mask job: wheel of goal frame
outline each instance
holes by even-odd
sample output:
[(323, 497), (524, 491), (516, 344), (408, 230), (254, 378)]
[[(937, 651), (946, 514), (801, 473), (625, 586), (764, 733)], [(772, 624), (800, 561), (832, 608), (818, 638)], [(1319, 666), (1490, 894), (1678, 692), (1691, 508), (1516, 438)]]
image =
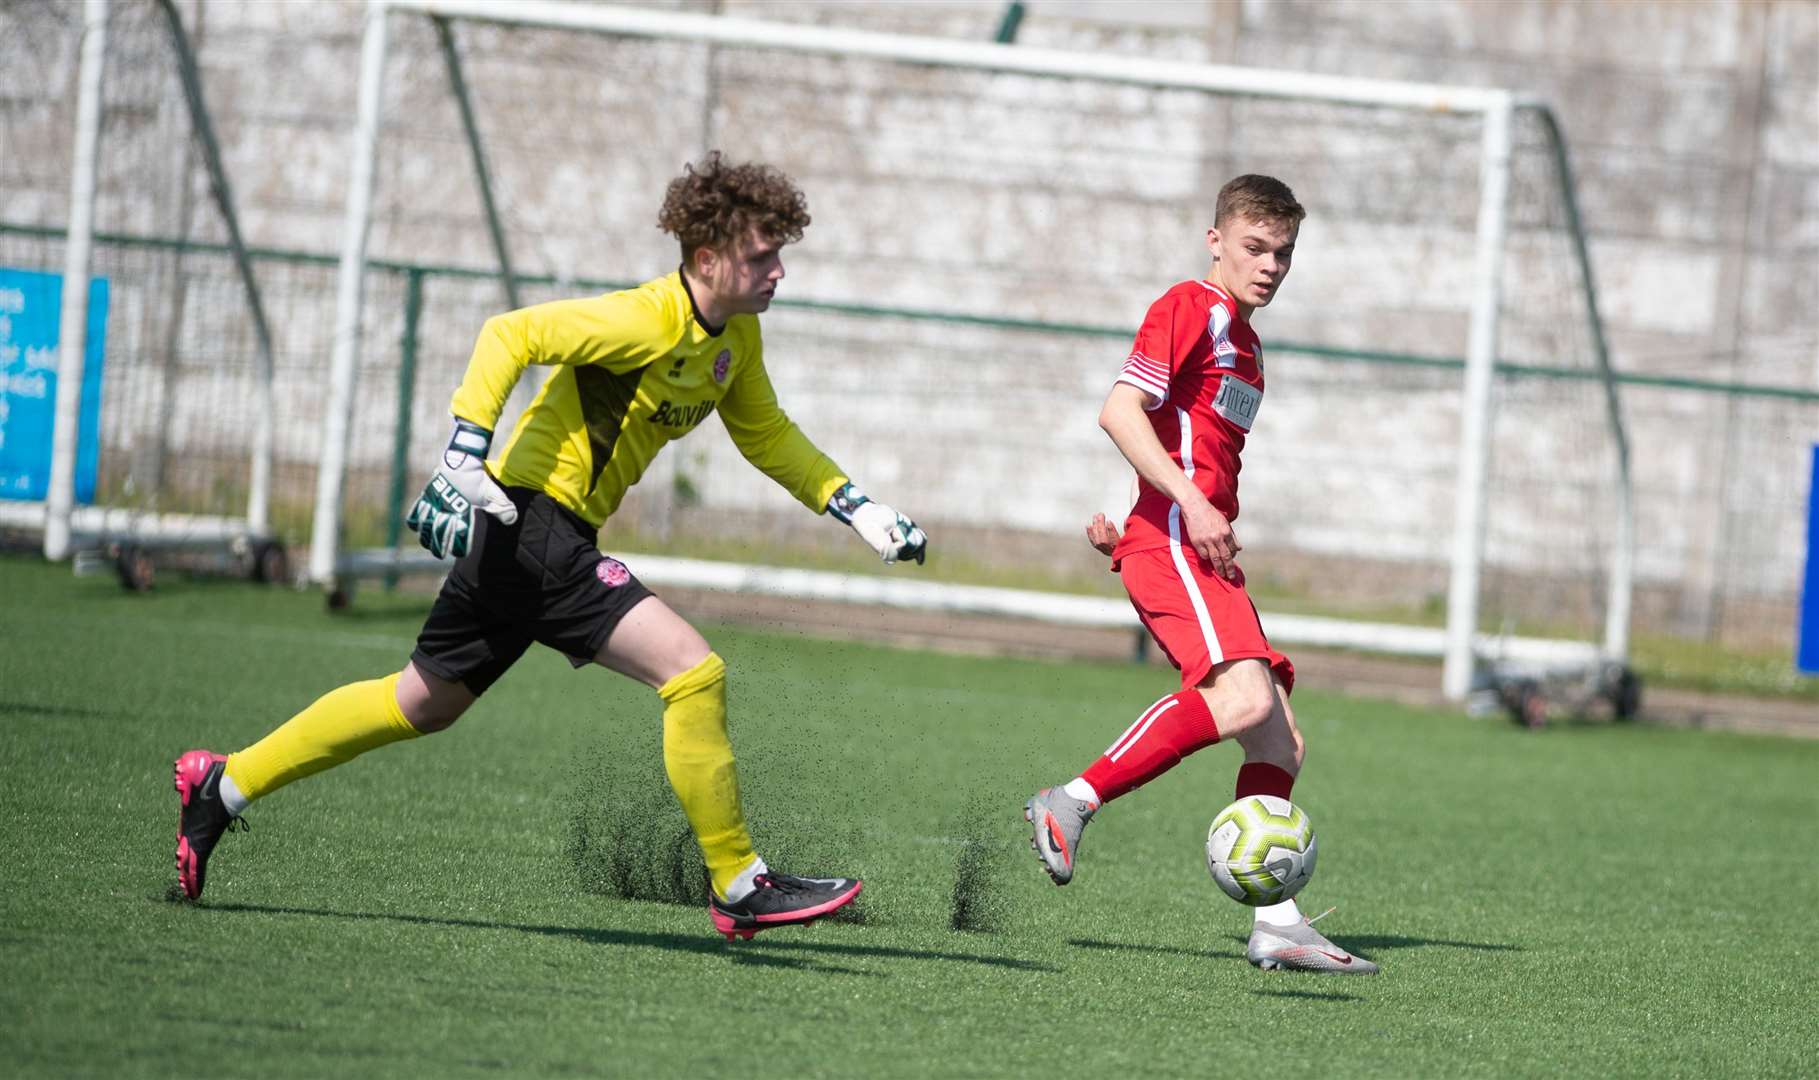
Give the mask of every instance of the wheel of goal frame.
[(155, 566), (149, 551), (136, 545), (128, 544), (120, 546), (115, 556), (115, 567), (122, 586), (129, 591), (144, 592), (152, 589), (155, 575)]

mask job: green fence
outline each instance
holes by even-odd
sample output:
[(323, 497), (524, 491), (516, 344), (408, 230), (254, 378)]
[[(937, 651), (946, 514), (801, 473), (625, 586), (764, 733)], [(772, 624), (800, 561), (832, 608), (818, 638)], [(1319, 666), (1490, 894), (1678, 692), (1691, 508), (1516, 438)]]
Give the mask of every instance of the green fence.
[[(1102, 440), (1079, 423), (1017, 428), (990, 416), (990, 380), (1068, 371), (1029, 405), (1033, 411), (1089, 414), (1129, 340), (1130, 327), (1026, 320), (882, 305), (780, 300), (767, 320), (768, 350), (786, 405), (840, 460), (864, 462), (862, 446), (878, 422), (930, 427), (928, 454), (943, 458), (943, 485), (968, 485), (1002, 499), (1039, 458)], [(1627, 372), (1618, 375), (1636, 466), (1639, 626), (1703, 637), (1772, 642), (1791, 631), (1808, 482), (1800, 465), (1819, 430), (1819, 391)], [(219, 244), (107, 233), (96, 236), (94, 272), (113, 282), (98, 502), (229, 515), (244, 508), (254, 343), (228, 249)], [(505, 306), (498, 277), (486, 270), (375, 259), (369, 266), (365, 347), (346, 487), (346, 545), (397, 544), (401, 509), (445, 431), (445, 408), (481, 320)], [(1583, 605), (1596, 606), (1597, 546), (1609, 540), (1598, 506), (1610, 491), (1601, 466), (1594, 371), (1514, 359), (1500, 364), (1488, 591), (1513, 612), (1534, 599), (1536, 572), (1517, 555), (1535, 542), (1527, 530), (1543, 508), (1574, 557)], [(1315, 475), (1332, 491), (1382, 483), (1387, 501), (1445, 502), (1455, 459), (1444, 445), (1429, 453), (1346, 443), (1345, 422), (1296, 434), (1297, 458), (1264, 465), (1266, 492), (1246, 514), (1274, 548), (1304, 552), (1306, 565), (1333, 565), (1330, 581), (1313, 572), (1307, 591), (1344, 601), (1370, 542), (1349, 550), (1341, 514), (1323, 521), (1323, 495), (1282, 499)], [(252, 253), (273, 326), (277, 388), (273, 525), (294, 542), (307, 538), (333, 322), (334, 257), (256, 248)], [(1343, 417), (1347, 403), (1387, 392), (1420, 419), (1456, 409), (1461, 358), (1271, 341), (1272, 397), (1303, 398), (1298, 415)], [(677, 500), (702, 510), (751, 511), (744, 473), (720, 467), (730, 453), (713, 440), (691, 440), (649, 498), (627, 506), (662, 532), (677, 518)], [(1423, 569), (1394, 588), (1432, 590), (1451, 517), (1401, 518), (1385, 506), (1398, 538), (1382, 559)], [(64, 236), (54, 227), (0, 224), (0, 266), (60, 270)], [(1030, 532), (1050, 539), (1093, 510), (1041, 489), (1017, 496), (1042, 505)], [(623, 287), (627, 281), (520, 276), (525, 302)], [(1532, 416), (1554, 416), (1578, 409), (1573, 445), (1533, 434)], [(993, 558), (1025, 564), (1053, 543), (1012, 538)], [(939, 516), (948, 527), (1002, 532), (1002, 519), (969, 522), (951, 510)], [(1711, 454), (1733, 463), (1716, 486), (1707, 479)], [(1253, 453), (1268, 454), (1274, 432), (1266, 425)], [(856, 372), (852, 356), (871, 356), (872, 368)], [(891, 363), (875, 359), (883, 341)]]

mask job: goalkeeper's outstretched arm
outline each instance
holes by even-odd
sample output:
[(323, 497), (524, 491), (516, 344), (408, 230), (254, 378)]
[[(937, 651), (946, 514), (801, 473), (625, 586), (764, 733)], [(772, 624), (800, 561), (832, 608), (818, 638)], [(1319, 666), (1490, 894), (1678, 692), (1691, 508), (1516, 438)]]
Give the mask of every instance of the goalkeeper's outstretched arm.
[(834, 462), (818, 449), (781, 409), (760, 357), (738, 378), (721, 404), (723, 424), (744, 456), (812, 510), (828, 513), (849, 526), (887, 563), (911, 560), (921, 563), (926, 559), (927, 534), (905, 515), (866, 496)]

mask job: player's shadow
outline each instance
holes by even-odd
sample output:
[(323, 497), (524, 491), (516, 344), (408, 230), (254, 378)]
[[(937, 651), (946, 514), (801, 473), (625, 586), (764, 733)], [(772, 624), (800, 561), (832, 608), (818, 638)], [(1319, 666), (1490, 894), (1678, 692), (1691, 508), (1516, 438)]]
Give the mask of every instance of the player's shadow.
[(1115, 942), (1084, 938), (1069, 939), (1068, 944), (1081, 948), (1110, 951), (1120, 951), (1179, 956), (1193, 958), (1222, 959), (1240, 958), (1244, 955), (1242, 949), (1235, 952), (1207, 949), (1206, 950), (1138, 943)]
[(0, 699), (0, 716), (11, 714), (33, 714), (43, 716), (93, 720), (109, 720), (117, 718), (119, 714), (111, 711), (82, 707), (36, 703), (6, 699)]
[(1337, 991), (1317, 991), (1274, 988), (1270, 989), (1252, 989), (1251, 994), (1258, 996), (1303, 999), (1325, 1001), (1342, 1001), (1346, 1002), (1363, 1000), (1360, 996)]
[(883, 977), (883, 972), (871, 972), (829, 963), (829, 958), (895, 958), (969, 963), (1021, 971), (1058, 973), (1061, 969), (1042, 963), (1008, 957), (837, 942), (753, 940), (733, 943), (706, 936), (588, 927), (524, 924), (380, 912), (352, 912), (299, 907), (228, 903), (198, 904), (200, 910), (301, 916), (354, 920), (381, 920), (415, 925), (490, 930), (505, 930), (576, 940), (595, 945), (650, 948), (681, 952), (729, 956), (737, 963), (791, 969)]
[[(1349, 950), (1357, 952), (1369, 958), (1376, 951), (1412, 948), (1433, 947), (1485, 951), (1523, 951), (1523, 947), (1515, 944), (1488, 942), (1473, 942), (1399, 935), (1346, 934), (1331, 937), (1335, 943)], [(1232, 940), (1242, 943), (1248, 940), (1246, 936), (1233, 935)]]

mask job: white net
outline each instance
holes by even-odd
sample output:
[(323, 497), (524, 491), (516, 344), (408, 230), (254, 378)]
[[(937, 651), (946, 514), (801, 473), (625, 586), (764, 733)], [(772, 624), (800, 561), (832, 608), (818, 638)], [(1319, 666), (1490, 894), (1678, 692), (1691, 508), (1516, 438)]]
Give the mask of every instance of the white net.
[[(167, 16), (157, 4), (129, 1), (109, 5), (97, 169), (91, 274), (105, 280), (107, 302), (94, 503), (104, 507), (243, 520), (247, 513), (257, 403), (257, 345), (249, 298), (236, 272), (223, 217), (214, 202), (196, 145)], [(60, 275), (64, 269), (83, 9), (79, 4), (21, 0), (0, 8), (0, 69), (10, 72), (0, 95), (0, 268)], [(295, 537), (307, 528), (307, 497), (320, 414), (308, 389), (327, 349), (319, 313), (332, 288), (332, 270), (320, 260), (264, 259), (259, 266), (276, 353), (278, 467), (271, 518), (278, 531)]]
[[(1278, 303), (1258, 317), (1271, 382), (1246, 458), (1240, 531), (1254, 583), (1278, 607), (1435, 616), (1443, 599), (1458, 475), (1461, 374), (1472, 294), (1480, 141), (1478, 117), (1257, 99), (888, 62), (460, 22), (453, 26), (513, 259), (522, 274), (632, 281), (671, 270), (677, 255), (653, 224), (664, 183), (709, 147), (778, 164), (807, 191), (816, 224), (788, 257), (790, 279), (764, 326), (773, 375), (791, 415), (868, 487), (926, 518), (951, 551), (1020, 575), (1085, 573), (1099, 564), (1075, 537), (1092, 511), (1123, 512), (1130, 475), (1093, 420), (1146, 305), (1175, 281), (1205, 273), (1204, 233), (1218, 186), (1240, 170), (1283, 177), (1309, 209), (1294, 274)], [(1589, 588), (1608, 563), (1609, 431), (1585, 336), (1583, 309), (1547, 147), (1519, 138), (1505, 310), (1505, 358), (1570, 373), (1502, 380), (1488, 557), (1515, 576), (1543, 570)], [(394, 19), (373, 250), (484, 267), (494, 258), (433, 24)], [(711, 535), (732, 518), (790, 546), (838, 543), (742, 463), (724, 438), (698, 436), (676, 447), (608, 529), (636, 542)], [(416, 459), (431, 452), (471, 334), (495, 303), (435, 313), (450, 339), (422, 356)], [(1586, 602), (1571, 629), (1596, 637), (1596, 601)], [(1534, 531), (1557, 540), (1537, 562)], [(376, 467), (382, 439), (355, 454)], [(1517, 617), (1492, 604), (1490, 627)]]

